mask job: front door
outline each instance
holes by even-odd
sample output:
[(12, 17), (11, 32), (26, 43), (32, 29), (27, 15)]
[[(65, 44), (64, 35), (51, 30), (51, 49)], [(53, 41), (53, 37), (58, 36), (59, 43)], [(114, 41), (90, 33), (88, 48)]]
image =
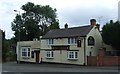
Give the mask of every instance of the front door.
[(39, 63), (39, 53), (41, 52), (37, 51), (36, 54), (36, 63)]

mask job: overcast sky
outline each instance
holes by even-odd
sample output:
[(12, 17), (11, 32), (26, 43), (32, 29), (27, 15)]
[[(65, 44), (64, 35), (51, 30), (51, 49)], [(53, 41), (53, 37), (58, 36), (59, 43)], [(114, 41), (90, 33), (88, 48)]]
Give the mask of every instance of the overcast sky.
[(101, 26), (102, 26), (111, 19), (116, 20), (117, 20), (118, 16), (118, 1), (120, 0), (0, 0), (0, 29), (1, 29), (6, 32), (6, 37), (7, 39), (12, 37), (13, 35), (13, 31), (11, 29), (11, 23), (15, 17), (16, 13), (12, 10), (16, 10), (15, 9), (22, 12), (22, 10), (20, 9), (22, 5), (26, 4), (28, 2), (33, 2), (35, 4), (45, 5), (49, 5), (53, 8), (56, 8), (57, 10), (57, 14), (59, 15), (57, 15), (60, 22), (60, 27), (63, 28), (65, 23), (68, 23), (69, 27), (73, 27), (78, 26), (89, 24), (89, 20), (92, 18), (94, 18), (98, 21), (97, 22), (101, 24)]

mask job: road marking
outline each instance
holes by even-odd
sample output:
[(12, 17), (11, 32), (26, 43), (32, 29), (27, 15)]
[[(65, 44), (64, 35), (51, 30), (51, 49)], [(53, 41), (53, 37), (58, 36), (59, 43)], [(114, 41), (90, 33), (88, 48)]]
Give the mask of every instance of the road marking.
[(11, 72), (9, 71), (1, 71), (4, 72)]

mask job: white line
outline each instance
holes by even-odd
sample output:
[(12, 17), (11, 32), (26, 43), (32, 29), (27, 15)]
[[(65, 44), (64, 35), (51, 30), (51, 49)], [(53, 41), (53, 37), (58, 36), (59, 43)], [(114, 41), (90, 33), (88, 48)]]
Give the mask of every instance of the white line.
[(9, 71), (1, 71), (4, 72), (11, 72)]

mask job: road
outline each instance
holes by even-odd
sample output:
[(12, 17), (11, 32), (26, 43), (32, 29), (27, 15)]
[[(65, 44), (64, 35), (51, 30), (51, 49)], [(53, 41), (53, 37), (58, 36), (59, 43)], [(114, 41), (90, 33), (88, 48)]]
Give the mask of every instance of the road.
[(89, 66), (81, 66), (71, 65), (57, 64), (50, 64), (46, 63), (40, 64), (30, 64), (26, 63), (28, 64), (24, 63), (20, 64), (16, 64), (16, 62), (10, 62), (8, 63), (4, 63), (2, 66), (2, 71), (3, 73), (12, 72), (96, 72), (100, 73), (101, 72), (105, 72), (105, 74), (108, 72), (108, 74), (111, 74), (109, 73), (113, 74), (118, 73), (119, 69), (118, 71), (118, 67), (113, 66), (111, 67), (103, 67)]

